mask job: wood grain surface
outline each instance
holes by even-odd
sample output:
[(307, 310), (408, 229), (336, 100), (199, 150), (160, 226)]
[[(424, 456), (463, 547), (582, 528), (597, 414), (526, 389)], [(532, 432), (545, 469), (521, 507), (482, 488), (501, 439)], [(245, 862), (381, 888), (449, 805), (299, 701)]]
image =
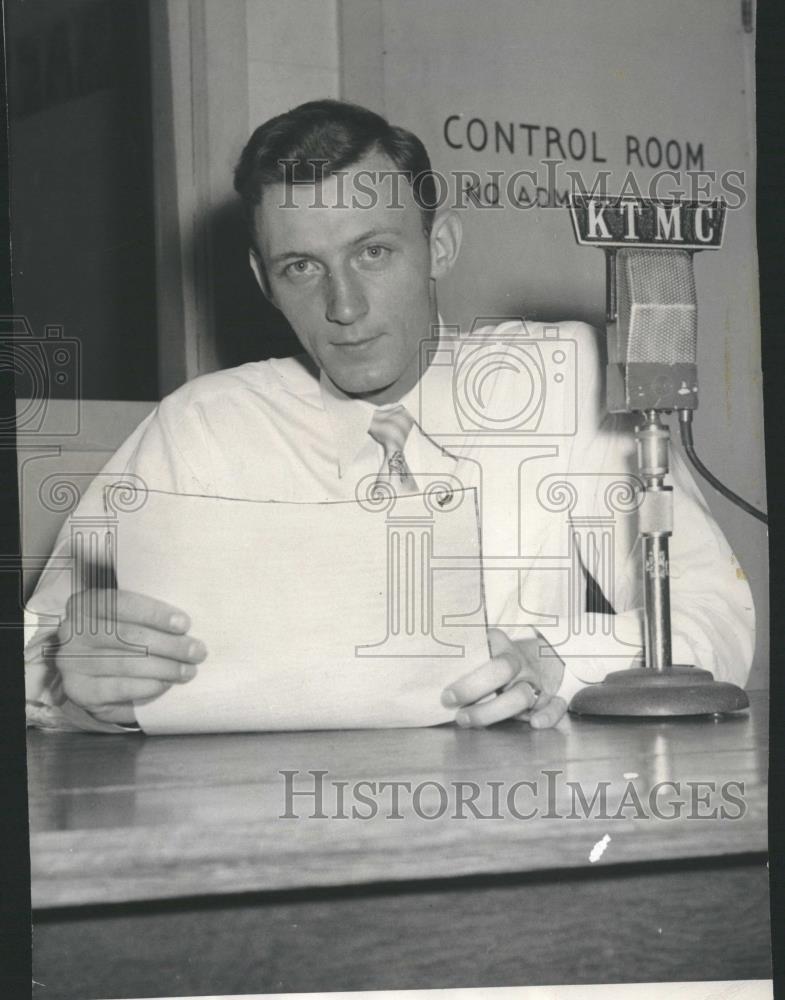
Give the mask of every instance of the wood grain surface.
[[(767, 699), (754, 693), (751, 712), (716, 720), (619, 721), (566, 718), (555, 730), (536, 731), (515, 722), (480, 731), (463, 731), (450, 726), (417, 730), (317, 732), (181, 737), (110, 736), (31, 731), (28, 750), (33, 906), (41, 908), (478, 875), (576, 870), (588, 867), (592, 848), (605, 836), (611, 837), (594, 867), (599, 870), (625, 863), (728, 857), (766, 851)], [(424, 819), (402, 788), (398, 819), (390, 819), (392, 792), (377, 793), (379, 782), (439, 783), (446, 791), (448, 807), (440, 818)], [(323, 818), (311, 818), (313, 797), (292, 801), (299, 818), (281, 818), (287, 809), (283, 771), (297, 772), (296, 788), (313, 788), (312, 770), (324, 772)], [(360, 781), (376, 782), (377, 815), (369, 820), (351, 817), (352, 791)], [(649, 808), (651, 789), (666, 781), (678, 782), (679, 794), (667, 787), (659, 797), (663, 814), (674, 797), (687, 803), (679, 818), (659, 819)], [(604, 814), (583, 818), (570, 782), (577, 783), (588, 801), (603, 782), (609, 804)], [(479, 817), (457, 804), (456, 782), (475, 782), (480, 788)], [(420, 812), (437, 813), (442, 803), (436, 784), (421, 789)], [(514, 783), (535, 782), (517, 789), (513, 802), (521, 815), (537, 807), (539, 815), (521, 820), (504, 802)], [(643, 808), (616, 809), (632, 783)], [(347, 819), (337, 818), (336, 783), (345, 782)], [(489, 818), (493, 782), (501, 791), (500, 818)], [(730, 781), (744, 807), (732, 806), (720, 791)], [(714, 790), (691, 791), (688, 782), (714, 782)], [(689, 803), (692, 794), (703, 795), (703, 803)]]

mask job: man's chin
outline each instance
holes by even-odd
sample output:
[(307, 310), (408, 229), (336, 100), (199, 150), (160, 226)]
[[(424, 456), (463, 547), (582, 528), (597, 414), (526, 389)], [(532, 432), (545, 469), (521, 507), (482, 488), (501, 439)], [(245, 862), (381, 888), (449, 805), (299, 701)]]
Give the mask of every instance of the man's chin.
[(336, 371), (325, 370), (331, 380), (342, 392), (351, 397), (360, 398), (373, 397), (390, 389), (397, 380), (386, 373), (361, 372), (344, 370)]

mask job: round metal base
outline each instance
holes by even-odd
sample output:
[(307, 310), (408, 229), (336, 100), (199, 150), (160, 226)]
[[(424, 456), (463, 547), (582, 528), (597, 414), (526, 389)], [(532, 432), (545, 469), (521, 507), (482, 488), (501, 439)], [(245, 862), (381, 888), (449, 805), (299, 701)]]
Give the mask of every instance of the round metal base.
[(704, 715), (738, 711), (749, 707), (748, 697), (741, 688), (731, 683), (715, 681), (711, 672), (691, 666), (674, 665), (661, 672), (646, 667), (621, 670), (608, 674), (602, 683), (587, 686), (576, 694), (570, 703), (569, 711), (579, 715), (660, 717)]

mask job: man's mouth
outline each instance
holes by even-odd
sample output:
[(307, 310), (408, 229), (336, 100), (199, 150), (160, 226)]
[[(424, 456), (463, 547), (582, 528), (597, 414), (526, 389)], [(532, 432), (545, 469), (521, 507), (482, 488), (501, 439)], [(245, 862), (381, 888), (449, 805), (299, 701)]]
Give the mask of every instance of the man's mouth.
[(355, 351), (359, 352), (367, 348), (378, 340), (381, 335), (379, 334), (371, 337), (355, 340), (349, 340), (336, 342), (332, 342), (333, 346), (343, 350), (351, 352)]

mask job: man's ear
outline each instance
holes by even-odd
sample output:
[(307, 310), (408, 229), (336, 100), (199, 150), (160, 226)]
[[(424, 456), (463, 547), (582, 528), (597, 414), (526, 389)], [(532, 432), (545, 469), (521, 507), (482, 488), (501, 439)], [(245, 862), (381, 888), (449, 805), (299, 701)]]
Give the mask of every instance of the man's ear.
[(449, 209), (435, 215), (430, 235), (431, 269), (431, 278), (437, 279), (447, 275), (457, 261), (462, 239), (462, 224), (457, 212)]
[(252, 246), (249, 250), (249, 264), (258, 285), (265, 297), (274, 305), (276, 305), (263, 262), (257, 251)]

